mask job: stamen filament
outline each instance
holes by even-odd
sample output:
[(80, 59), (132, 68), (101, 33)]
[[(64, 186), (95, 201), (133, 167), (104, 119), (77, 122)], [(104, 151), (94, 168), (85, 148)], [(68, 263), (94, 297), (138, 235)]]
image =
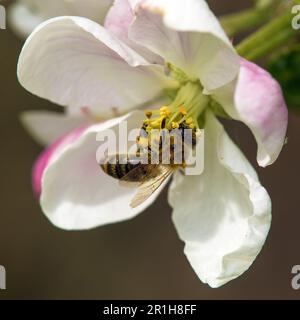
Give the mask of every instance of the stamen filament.
[(163, 106), (157, 110), (148, 110), (145, 112), (146, 118), (144, 122), (144, 128), (149, 135), (152, 129), (156, 129), (161, 130), (165, 129), (169, 130), (181, 128), (192, 129), (199, 129), (198, 118), (209, 105), (209, 97), (202, 94), (203, 89), (199, 81), (188, 82), (180, 88), (173, 102), (167, 106)]

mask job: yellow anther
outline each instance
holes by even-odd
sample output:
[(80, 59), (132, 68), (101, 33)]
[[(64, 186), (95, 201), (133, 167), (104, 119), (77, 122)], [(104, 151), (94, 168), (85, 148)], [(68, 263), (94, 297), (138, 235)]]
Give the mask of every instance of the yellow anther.
[(164, 106), (160, 108), (160, 112), (161, 116), (168, 117), (169, 117), (171, 113), (169, 108), (168, 106)]
[(158, 118), (157, 120), (151, 122), (151, 125), (152, 129), (159, 129), (161, 126), (162, 120), (163, 122), (164, 117), (160, 117), (162, 118)]
[(194, 121), (192, 117), (190, 117), (186, 120), (186, 124), (190, 125), (195, 123), (194, 122)]
[(184, 106), (181, 106), (179, 109), (180, 113), (185, 116), (186, 114), (187, 116), (187, 112)]
[(172, 129), (178, 129), (179, 127), (179, 123), (177, 122), (172, 122)]
[(149, 120), (152, 116), (152, 111), (148, 110), (145, 111), (145, 115)]
[(165, 112), (166, 111), (170, 112), (169, 107), (167, 106), (162, 106), (160, 109), (161, 112)]
[(192, 122), (190, 125), (189, 123), (189, 128), (192, 129), (196, 128), (195, 127), (195, 126)]

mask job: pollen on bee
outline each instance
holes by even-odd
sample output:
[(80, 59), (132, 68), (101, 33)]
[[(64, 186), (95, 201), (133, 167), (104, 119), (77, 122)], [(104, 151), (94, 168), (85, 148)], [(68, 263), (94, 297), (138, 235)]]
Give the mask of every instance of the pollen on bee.
[(148, 138), (144, 137), (139, 137), (138, 143), (140, 147), (146, 148), (147, 147), (149, 142)]
[(195, 127), (195, 123), (193, 118), (191, 117), (189, 118), (185, 121), (188, 126), (190, 129), (194, 129)]
[(172, 129), (178, 129), (179, 127), (179, 123), (177, 122), (172, 122)]
[(194, 121), (192, 117), (189, 117), (186, 121), (187, 124), (189, 125), (194, 123)]
[(145, 126), (148, 126), (150, 123), (150, 119), (145, 119), (143, 122), (144, 127)]

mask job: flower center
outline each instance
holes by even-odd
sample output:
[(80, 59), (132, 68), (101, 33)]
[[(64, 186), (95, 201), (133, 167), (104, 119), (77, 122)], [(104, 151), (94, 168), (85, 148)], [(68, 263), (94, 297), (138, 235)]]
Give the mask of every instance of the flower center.
[(183, 126), (190, 129), (199, 129), (198, 122), (199, 117), (209, 104), (209, 97), (204, 95), (203, 96), (201, 84), (198, 82), (187, 82), (181, 87), (172, 103), (157, 110), (149, 110), (145, 112), (147, 119), (144, 120), (143, 127), (147, 132), (149, 132), (154, 129), (160, 130), (165, 129), (170, 130), (179, 128)]
[[(152, 161), (159, 163), (167, 163), (176, 164), (185, 167), (186, 157), (194, 150), (200, 135), (200, 131), (198, 123), (198, 119), (209, 104), (210, 98), (202, 94), (202, 88), (200, 82), (192, 82), (190, 81), (182, 85), (172, 103), (168, 105), (164, 106), (157, 110), (151, 110), (145, 111), (146, 118), (143, 123), (139, 136), (137, 138), (137, 147), (139, 155), (144, 155), (146, 160), (150, 157)], [(149, 154), (151, 150), (151, 157)]]

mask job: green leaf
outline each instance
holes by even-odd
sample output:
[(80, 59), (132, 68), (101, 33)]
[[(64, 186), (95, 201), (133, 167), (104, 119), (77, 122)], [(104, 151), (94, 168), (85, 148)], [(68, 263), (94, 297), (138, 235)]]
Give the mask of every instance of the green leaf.
[(276, 56), (270, 61), (268, 65), (268, 69), (275, 79), (277, 79), (281, 85), (289, 108), (300, 111), (300, 45), (295, 45), (287, 51), (280, 54)]

